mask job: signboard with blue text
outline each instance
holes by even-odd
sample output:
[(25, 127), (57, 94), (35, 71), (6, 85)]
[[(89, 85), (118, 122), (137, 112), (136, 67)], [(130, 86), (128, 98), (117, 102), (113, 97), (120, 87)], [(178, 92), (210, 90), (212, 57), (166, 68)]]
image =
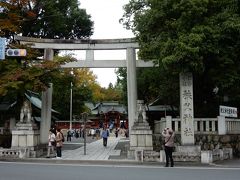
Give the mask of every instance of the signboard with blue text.
[(3, 59), (1, 60), (5, 59), (5, 46), (6, 38), (0, 38), (0, 59)]
[(224, 106), (220, 106), (219, 110), (220, 116), (229, 117), (233, 117), (237, 118), (237, 114), (238, 116), (237, 112), (237, 108), (233, 107)]

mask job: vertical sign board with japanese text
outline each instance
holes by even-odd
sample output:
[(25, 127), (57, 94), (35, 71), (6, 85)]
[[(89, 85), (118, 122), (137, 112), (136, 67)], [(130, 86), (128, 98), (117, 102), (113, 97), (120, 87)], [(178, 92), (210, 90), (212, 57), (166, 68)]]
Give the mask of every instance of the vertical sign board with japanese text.
[(219, 108), (219, 114), (220, 116), (229, 117), (233, 117), (237, 118), (238, 114), (236, 113), (238, 112), (236, 107), (221, 106)]
[(193, 98), (193, 81), (192, 74), (190, 73), (181, 73), (180, 76), (180, 96), (181, 122), (181, 139), (182, 145), (194, 145), (194, 124)]
[(6, 38), (0, 38), (0, 60), (6, 59), (5, 58), (5, 46)]

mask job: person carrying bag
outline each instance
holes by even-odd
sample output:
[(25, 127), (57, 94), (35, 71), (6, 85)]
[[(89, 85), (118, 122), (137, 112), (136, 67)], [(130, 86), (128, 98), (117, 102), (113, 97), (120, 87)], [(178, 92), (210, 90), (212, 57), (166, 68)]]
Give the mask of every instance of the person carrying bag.
[(170, 159), (171, 167), (175, 166), (174, 165), (174, 163), (172, 155), (174, 148), (174, 135), (175, 135), (172, 129), (167, 128), (166, 127), (162, 133), (163, 138), (164, 136), (164, 147), (166, 158), (166, 163), (165, 167), (168, 167), (169, 165), (169, 161)]

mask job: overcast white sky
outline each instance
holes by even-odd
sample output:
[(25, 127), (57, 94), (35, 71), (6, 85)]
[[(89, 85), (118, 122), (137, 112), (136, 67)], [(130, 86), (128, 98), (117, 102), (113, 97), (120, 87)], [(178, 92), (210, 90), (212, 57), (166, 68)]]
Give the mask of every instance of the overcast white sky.
[[(128, 3), (130, 0), (80, 0), (80, 8), (86, 9), (87, 13), (91, 15), (91, 20), (94, 21), (94, 33), (91, 37), (91, 39), (105, 39), (124, 38), (128, 38), (133, 37), (133, 33), (130, 31), (125, 29), (122, 24), (119, 23), (119, 20), (122, 16), (124, 12), (122, 6)], [(96, 68), (92, 71), (98, 76), (97, 80), (103, 88), (108, 86), (111, 81), (114, 85), (116, 82), (116, 75), (113, 68)], [(95, 59), (109, 59), (113, 56), (113, 59), (125, 59), (125, 53), (120, 53), (108, 54), (101, 52), (95, 52)]]

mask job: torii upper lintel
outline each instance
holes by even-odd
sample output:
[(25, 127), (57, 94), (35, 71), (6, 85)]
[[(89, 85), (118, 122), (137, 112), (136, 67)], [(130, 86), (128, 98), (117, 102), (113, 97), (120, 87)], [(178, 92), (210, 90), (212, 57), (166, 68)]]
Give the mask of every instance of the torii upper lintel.
[(117, 50), (129, 48), (133, 48), (138, 49), (139, 47), (138, 43), (136, 42), (135, 38), (114, 39), (84, 39), (80, 40), (64, 39), (44, 39), (28, 37), (18, 36), (14, 36), (14, 39), (18, 41), (22, 44), (27, 44), (31, 45), (32, 48), (40, 49), (44, 49), (65, 50)]

